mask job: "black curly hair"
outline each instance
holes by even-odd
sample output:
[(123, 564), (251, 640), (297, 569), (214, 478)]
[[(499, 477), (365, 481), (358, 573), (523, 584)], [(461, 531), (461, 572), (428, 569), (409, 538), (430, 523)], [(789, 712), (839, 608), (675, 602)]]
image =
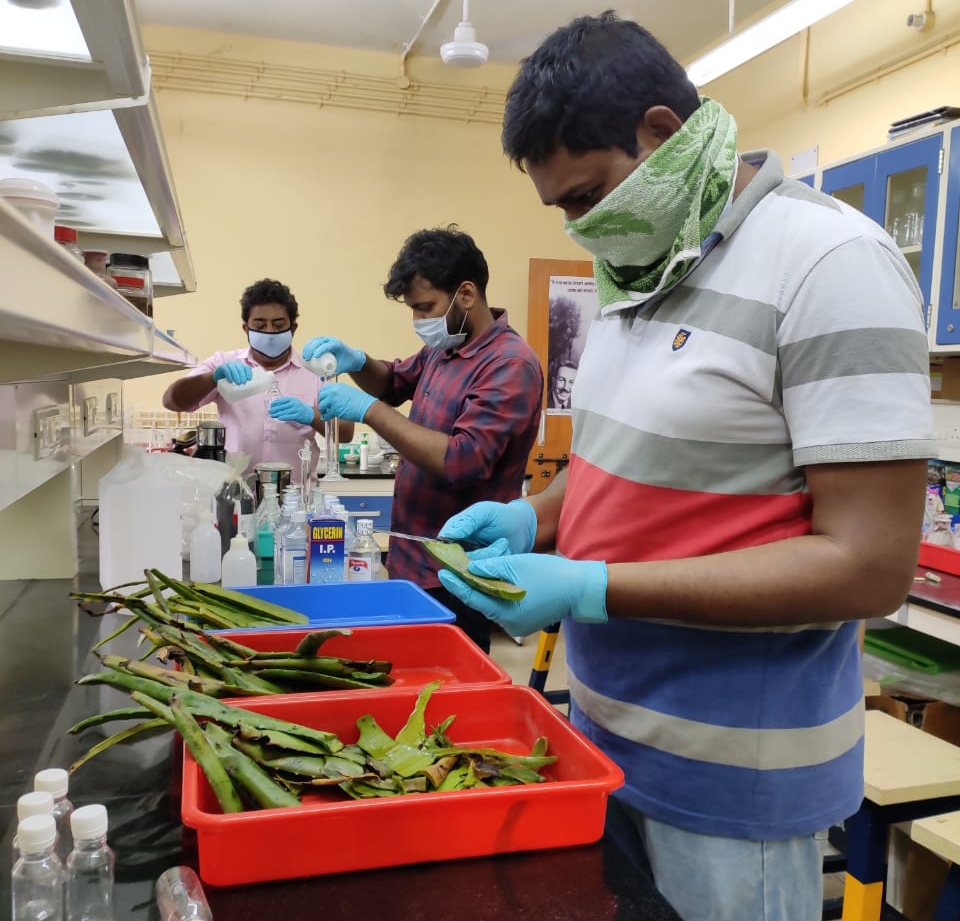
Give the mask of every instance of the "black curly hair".
[(254, 283), (245, 289), (240, 300), (242, 321), (246, 323), (253, 308), (260, 305), (276, 303), (285, 308), (291, 324), (297, 320), (299, 313), (298, 302), (288, 287), (275, 279), (264, 278)]
[(651, 33), (634, 21), (621, 19), (610, 9), (597, 17), (581, 16), (548, 36), (530, 56), (522, 60), (517, 76), (508, 91), (501, 137), (503, 150), (514, 164), (523, 169), (523, 162), (544, 163), (560, 145), (576, 155), (590, 150), (620, 148), (632, 157), (637, 155), (636, 131), (648, 109), (655, 106), (668, 106), (684, 121), (700, 106), (699, 94), (683, 68)]
[(451, 295), (455, 294), (464, 281), (472, 281), (484, 298), (489, 277), (489, 270), (484, 255), (470, 236), (452, 224), (445, 228), (418, 231), (407, 238), (389, 272), (389, 276), (383, 287), (386, 297), (398, 300), (408, 293), (415, 275), (419, 275), (434, 287)]

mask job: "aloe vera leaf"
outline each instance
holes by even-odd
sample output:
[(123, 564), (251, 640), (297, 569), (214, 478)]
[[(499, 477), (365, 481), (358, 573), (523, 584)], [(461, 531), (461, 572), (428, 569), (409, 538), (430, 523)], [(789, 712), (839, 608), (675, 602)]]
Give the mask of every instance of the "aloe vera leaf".
[(204, 634), (204, 640), (221, 653), (226, 659), (240, 661), (257, 656), (257, 651), (234, 641), (226, 637), (211, 632)]
[(240, 738), (276, 747), (285, 750), (325, 756), (330, 753), (325, 746), (314, 744), (290, 733), (275, 729), (262, 729), (254, 726), (248, 725), (241, 721), (236, 728)]
[(139, 619), (135, 616), (129, 616), (122, 625), (110, 634), (102, 639), (93, 647), (94, 651), (99, 649), (108, 643), (121, 635), (136, 624)]
[(170, 625), (162, 625), (156, 628), (157, 634), (170, 644), (179, 646), (187, 656), (194, 660), (202, 663), (208, 668), (218, 673), (223, 667), (223, 662), (215, 650), (200, 639), (190, 636), (189, 632)]
[(286, 689), (256, 674), (246, 673), (225, 665), (222, 669), (223, 680), (232, 686), (243, 689), (251, 695), (272, 695), (286, 693)]
[(218, 602), (254, 615), (282, 623), (297, 624), (302, 624), (310, 622), (306, 615), (252, 596), (216, 585), (193, 583), (191, 587), (195, 593)]
[(377, 763), (383, 765), (383, 769), (377, 771), (383, 776), (398, 775), (403, 778), (412, 777), (431, 765), (436, 760), (432, 753), (410, 746), (397, 742)]
[(395, 740), (384, 731), (370, 714), (366, 714), (358, 719), (356, 724), (359, 730), (359, 737), (356, 745), (368, 755), (374, 758), (381, 758), (395, 744)]
[(215, 723), (208, 723), (203, 730), (206, 738), (229, 776), (253, 802), (262, 808), (278, 808), (300, 806), (299, 798), (282, 786), (274, 782), (262, 767), (231, 744), (230, 735)]
[(518, 601), (525, 597), (526, 590), (507, 581), (478, 576), (468, 570), (470, 560), (462, 546), (449, 542), (429, 541), (424, 543), (425, 550), (446, 568), (449, 569), (469, 585), (482, 593), (508, 601)]
[(332, 630), (316, 631), (310, 632), (300, 640), (295, 649), (295, 653), (299, 656), (312, 656), (316, 655), (317, 651), (327, 640), (337, 636), (348, 636), (352, 635), (352, 631), (348, 629), (330, 629)]
[(145, 570), (146, 579), (158, 606), (171, 621), (176, 621), (175, 617), (168, 607), (167, 600), (163, 593), (163, 586), (150, 570)]
[(460, 790), (473, 788), (482, 785), (482, 781), (474, 773), (472, 764), (468, 762), (466, 764), (462, 764), (450, 770), (437, 788), (438, 791)]
[(256, 674), (268, 680), (296, 684), (306, 684), (317, 687), (323, 687), (337, 689), (366, 689), (383, 686), (384, 682), (357, 681), (353, 679), (340, 677), (312, 671), (269, 668), (259, 670)]
[(432, 764), (424, 768), (420, 773), (428, 778), (434, 789), (438, 788), (449, 773), (456, 765), (459, 760), (458, 756), (450, 755), (441, 758)]
[(67, 732), (72, 735), (77, 735), (89, 729), (109, 722), (133, 719), (139, 719), (150, 716), (150, 712), (142, 708), (124, 708), (104, 713), (99, 713), (78, 722), (69, 728)]
[(488, 748), (469, 748), (452, 746), (445, 749), (432, 749), (432, 753), (437, 757), (453, 754), (468, 756), (476, 756), (501, 766), (510, 764), (528, 768), (536, 769), (556, 762), (558, 757), (549, 755), (518, 755)]
[(398, 783), (394, 782), (388, 787), (383, 786), (384, 781), (357, 780), (344, 782), (339, 785), (342, 790), (355, 799), (375, 798), (399, 795), (403, 792)]
[(68, 770), (71, 774), (94, 757), (116, 744), (122, 744), (141, 736), (169, 731), (171, 727), (165, 719), (148, 719), (120, 731), (102, 740), (93, 746), (80, 758), (71, 765)]
[(424, 716), (425, 710), (431, 696), (440, 686), (442, 682), (436, 681), (428, 684), (419, 692), (415, 706), (406, 723), (395, 738), (395, 743), (415, 747), (423, 745), (426, 739), (425, 720)]

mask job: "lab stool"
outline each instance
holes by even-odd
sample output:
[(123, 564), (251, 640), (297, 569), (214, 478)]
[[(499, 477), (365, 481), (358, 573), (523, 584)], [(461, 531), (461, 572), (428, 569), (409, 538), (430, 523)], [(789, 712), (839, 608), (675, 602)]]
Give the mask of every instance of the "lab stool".
[(543, 629), (540, 633), (528, 685), (542, 695), (549, 702), (555, 705), (570, 704), (570, 694), (569, 689), (546, 691), (545, 686), (560, 630), (560, 623), (558, 622)]
[(913, 841), (940, 857), (952, 863), (947, 878), (938, 901), (933, 921), (960, 921), (960, 812), (954, 812), (943, 815), (937, 815), (911, 822), (910, 835)]
[[(845, 822), (847, 863), (843, 902), (842, 921), (879, 921), (883, 910), (889, 828), (895, 824), (960, 810), (960, 748), (922, 731), (881, 711), (866, 711), (865, 718), (864, 799), (858, 812)], [(959, 921), (955, 914), (950, 921)]]

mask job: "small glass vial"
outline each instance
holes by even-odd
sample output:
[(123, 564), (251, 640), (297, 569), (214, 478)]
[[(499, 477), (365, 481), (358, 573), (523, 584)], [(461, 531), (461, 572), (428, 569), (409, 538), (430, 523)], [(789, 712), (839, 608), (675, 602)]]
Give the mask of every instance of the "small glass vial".
[(54, 239), (58, 243), (79, 261), (83, 262), (84, 258), (83, 253), (78, 244), (78, 235), (76, 229), (62, 225), (57, 224), (54, 228)]
[(351, 582), (366, 581), (373, 581), (380, 558), (380, 549), (373, 537), (373, 519), (357, 519), (357, 536), (349, 552), (347, 568), (347, 580)]
[(110, 256), (109, 273), (117, 283), (118, 291), (124, 297), (135, 307), (149, 317), (153, 317), (153, 294), (152, 279), (148, 257), (135, 254), (114, 253)]

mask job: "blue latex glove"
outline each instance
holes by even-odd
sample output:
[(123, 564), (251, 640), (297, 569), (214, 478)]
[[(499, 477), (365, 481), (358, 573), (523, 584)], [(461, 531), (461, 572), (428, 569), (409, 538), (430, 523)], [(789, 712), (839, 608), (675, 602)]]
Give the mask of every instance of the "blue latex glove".
[(476, 503), (447, 520), (437, 536), (464, 544), (471, 543), (483, 546), (491, 544), (499, 538), (506, 538), (510, 553), (515, 554), (529, 553), (533, 548), (537, 530), (537, 517), (532, 505), (520, 498), (507, 503), (487, 501)]
[(292, 396), (282, 396), (272, 401), (269, 406), (269, 414), (271, 418), (289, 422), (295, 422), (305, 425), (311, 425), (314, 418), (314, 409), (302, 401)]
[(322, 421), (327, 421), (335, 417), (341, 419), (356, 422), (363, 422), (365, 416), (371, 405), (378, 400), (360, 389), (345, 384), (335, 383), (327, 383), (319, 389), (318, 404)]
[(252, 380), (252, 368), (243, 362), (239, 361), (228, 361), (218, 366), (213, 373), (213, 378), (214, 384), (223, 379), (233, 384), (242, 384)]
[(523, 587), (527, 593), (522, 600), (514, 602), (497, 599), (473, 589), (449, 570), (439, 569), (438, 576), (441, 584), (462, 601), (502, 627), (510, 636), (526, 636), (568, 617), (580, 622), (603, 623), (608, 620), (605, 602), (607, 583), (607, 567), (603, 561), (575, 561), (551, 554), (530, 554), (497, 556), (487, 555), (492, 547), (472, 553), (469, 571), (477, 575), (504, 580)]
[(337, 359), (337, 374), (355, 372), (361, 370), (365, 365), (367, 357), (363, 351), (351, 348), (340, 340), (333, 337), (314, 337), (307, 342), (302, 351), (303, 360), (307, 361), (326, 352), (332, 353)]

